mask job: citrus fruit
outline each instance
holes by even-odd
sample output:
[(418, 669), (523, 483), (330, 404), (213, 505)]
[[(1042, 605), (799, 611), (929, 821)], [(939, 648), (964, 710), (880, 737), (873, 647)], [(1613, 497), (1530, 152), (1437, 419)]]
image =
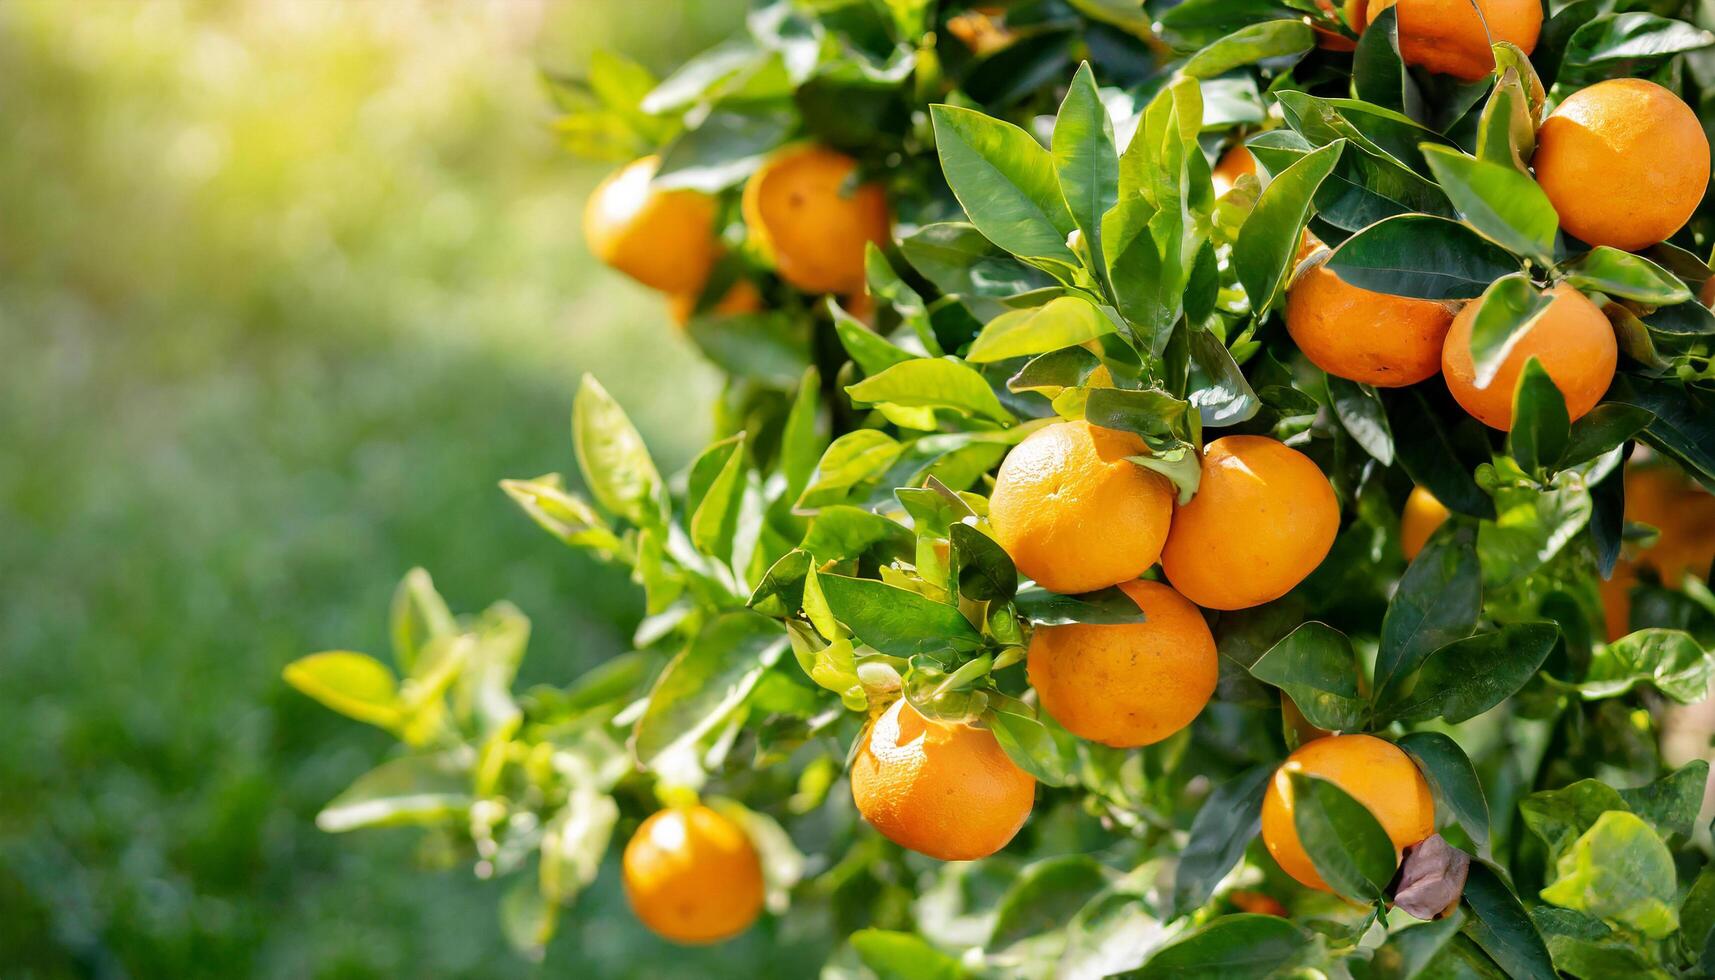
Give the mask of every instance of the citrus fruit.
[(1126, 457), (1146, 453), (1145, 443), (1135, 434), (1097, 427), (1081, 420), (1051, 424), (1032, 433), (1010, 451), (1000, 467), (990, 502), (989, 518), (997, 539), (1022, 573), (1050, 591), (1069, 594), (1087, 592), (1137, 578), (1158, 560), (1172, 517), (1173, 493), (1168, 480), (1129, 461)]
[(1243, 144), (1236, 144), (1228, 149), (1221, 157), (1211, 172), (1214, 190), (1217, 196), (1224, 195), (1236, 185), (1240, 177), (1249, 174), (1253, 176), (1256, 172), (1256, 159)]
[(1299, 275), (1289, 288), (1286, 315), (1287, 330), (1302, 351), (1315, 365), (1331, 375), (1383, 388), (1414, 384), (1432, 376), (1439, 370), (1443, 343), (1454, 314), (1445, 303), (1377, 293), (1348, 284), (1319, 261)]
[(1077, 736), (1121, 749), (1157, 743), (1189, 725), (1213, 695), (1218, 677), (1218, 656), (1212, 635), (1198, 608), (1164, 584), (1148, 581), (1129, 581), (1118, 585), (1147, 616), (1144, 623), (1107, 625), (1075, 624), (1037, 627), (1030, 641), (1027, 676), (1043, 707), (1059, 724)]
[(1448, 518), (1450, 512), (1430, 492), (1421, 487), (1414, 487), (1406, 501), (1401, 514), (1400, 540), (1402, 552), (1408, 561), (1415, 559), (1436, 529)]
[(584, 233), (589, 249), (599, 260), (643, 284), (668, 293), (696, 293), (702, 286), (720, 251), (714, 224), (717, 211), (715, 201), (707, 195), (689, 190), (660, 190), (651, 185), (661, 160), (651, 156), (634, 161), (603, 180), (588, 199), (584, 214)]
[[(756, 312), (763, 308), (763, 298), (753, 283), (739, 278), (709, 310), (712, 314), (727, 315)], [(684, 326), (694, 314), (699, 296), (697, 292), (671, 294), (667, 300), (669, 314), (676, 324)]]
[(1488, 386), (1478, 388), (1470, 345), (1473, 324), (1482, 301), (1469, 302), (1457, 315), (1447, 335), (1442, 356), (1442, 368), (1448, 390), (1466, 411), (1490, 427), (1510, 431), (1516, 382), (1529, 358), (1536, 357), (1562, 394), (1569, 417), (1575, 421), (1594, 407), (1608, 388), (1617, 365), (1617, 345), (1612, 326), (1599, 308), (1572, 286), (1561, 284), (1551, 290), (1551, 302), (1514, 342)]
[(1249, 890), (1235, 890), (1227, 896), (1230, 902), (1242, 912), (1246, 913), (1287, 917), (1290, 911), (1278, 901), (1265, 893)]
[(802, 145), (777, 153), (748, 179), (742, 196), (742, 212), (749, 231), (764, 252), (771, 257), (782, 279), (808, 292), (861, 292), (865, 281), (864, 263), (866, 243), (885, 245), (890, 236), (890, 216), (885, 194), (880, 184), (870, 183), (848, 188), (857, 161), (843, 154), (815, 145)]
[(1420, 842), (1434, 833), (1435, 804), (1426, 780), (1406, 753), (1390, 742), (1365, 734), (1334, 735), (1307, 742), (1289, 755), (1269, 785), (1262, 808), (1262, 839), (1268, 851), (1284, 872), (1308, 887), (1326, 891), (1331, 890), (1315, 868), (1296, 831), (1289, 773), (1300, 772), (1329, 780), (1367, 808), (1386, 831), (1398, 854), (1403, 848)]
[(1509, 41), (1529, 55), (1535, 48), (1542, 25), (1542, 8), (1537, 0), (1474, 0), (1439, 0), (1368, 0), (1366, 19), (1371, 24), (1387, 7), (1397, 7), (1400, 55), (1407, 64), (1470, 81), (1479, 80), (1494, 70), (1492, 42)]
[(972, 860), (988, 856), (1005, 846), (1025, 823), (1033, 804), (1035, 780), (1007, 756), (991, 731), (966, 724), (927, 719), (901, 697), (864, 731), (849, 774), (854, 801), (863, 818), (889, 839), (912, 850), (942, 860)]
[(1704, 196), (1710, 173), (1710, 145), (1695, 113), (1674, 92), (1642, 78), (1604, 80), (1572, 94), (1557, 106), (1540, 127), (1532, 163), (1538, 183), (1553, 204), (1565, 232), (1591, 244), (1633, 250), (1659, 242), (1680, 230)]
[(696, 805), (660, 810), (643, 821), (623, 851), (622, 866), (624, 888), (633, 911), (650, 930), (671, 941), (686, 944), (706, 944), (729, 938), (747, 929), (757, 919), (764, 902), (764, 883), (759, 855), (744, 830), (733, 821), (706, 806)]
[(1315, 463), (1299, 452), (1269, 437), (1243, 435), (1220, 438), (1208, 445), (1203, 458), (1201, 480), (1196, 496), (1175, 513), (1161, 560), (1167, 578), (1182, 596), (1203, 607), (1228, 610), (1250, 607), (1279, 598), (1305, 578), (1329, 552), (1339, 526), (1340, 509), (1332, 487)]

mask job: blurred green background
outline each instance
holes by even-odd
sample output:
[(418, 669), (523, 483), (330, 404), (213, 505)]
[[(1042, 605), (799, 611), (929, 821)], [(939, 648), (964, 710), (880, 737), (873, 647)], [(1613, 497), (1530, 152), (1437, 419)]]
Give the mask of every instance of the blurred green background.
[(328, 647), (384, 652), (388, 596), (405, 569), (424, 564), (460, 612), (510, 596), (536, 623), (522, 682), (561, 681), (621, 648), (641, 609), (624, 576), (560, 547), (528, 523), (495, 487), (500, 477), (573, 470), (567, 419), (577, 376), (592, 370), (630, 410), (666, 465), (681, 465), (706, 435), (716, 376), (674, 333), (656, 297), (594, 264), (578, 230), (583, 196), (605, 168), (571, 160), (555, 147), (537, 68), (576, 72), (594, 48), (613, 45), (661, 72), (738, 26), (742, 0), (570, 0), (566, 3), (267, 0), (229, 3), (0, 1), (0, 690), (0, 971), (7, 976), (515, 976), (528, 971), (601, 976), (730, 975), (779, 953), (786, 939), (760, 931), (715, 952), (685, 953), (654, 940), (629, 920), (612, 869), (566, 920), (543, 966), (531, 967), (507, 949), (495, 919), (500, 889), (464, 869), (419, 872), (414, 831), (324, 836), (311, 823), (318, 806), (384, 755), (390, 737), (336, 717), (283, 685), (279, 670), (290, 658)]

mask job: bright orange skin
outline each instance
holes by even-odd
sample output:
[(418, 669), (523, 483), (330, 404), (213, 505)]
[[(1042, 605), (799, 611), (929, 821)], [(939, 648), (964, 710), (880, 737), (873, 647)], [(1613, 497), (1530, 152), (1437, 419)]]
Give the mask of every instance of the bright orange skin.
[(710, 196), (690, 190), (657, 190), (650, 185), (661, 160), (653, 156), (634, 161), (605, 179), (590, 196), (584, 212), (584, 234), (590, 250), (599, 260), (649, 287), (669, 293), (698, 293), (720, 252), (715, 228), (716, 204)]
[(1212, 171), (1213, 186), (1217, 196), (1224, 195), (1235, 186), (1241, 176), (1256, 174), (1256, 159), (1244, 145), (1238, 144), (1228, 149), (1219, 160)]
[[(715, 303), (709, 312), (720, 315), (732, 315), (755, 312), (763, 309), (763, 299), (756, 286), (748, 280), (741, 279), (734, 282), (722, 298)], [(699, 292), (672, 294), (667, 299), (668, 313), (676, 324), (683, 327), (695, 313)]]
[(865, 283), (864, 263), (866, 243), (886, 244), (891, 236), (891, 221), (885, 192), (878, 183), (864, 184), (846, 193), (846, 184), (857, 164), (852, 158), (820, 146), (806, 145), (778, 153), (746, 181), (741, 208), (748, 229), (765, 252), (771, 255), (780, 276), (793, 285), (808, 292), (860, 293)]
[(1494, 71), (1491, 41), (1509, 41), (1529, 55), (1535, 48), (1542, 25), (1542, 12), (1538, 0), (1475, 0), (1481, 14), (1466, 0), (1368, 0), (1367, 21), (1373, 23), (1383, 10), (1397, 5), (1401, 55), (1405, 63), (1473, 82)]
[(1136, 579), (1159, 559), (1172, 517), (1173, 493), (1167, 479), (1126, 459), (1147, 452), (1144, 442), (1133, 434), (1097, 427), (1082, 420), (1052, 424), (1033, 433), (1011, 450), (999, 469), (988, 515), (997, 539), (1022, 573), (1050, 591), (1066, 594), (1087, 592)]
[(1610, 578), (1606, 580), (1598, 580), (1598, 593), (1603, 612), (1605, 630), (1609, 643), (1630, 633), (1631, 589), (1638, 582), (1635, 568), (1630, 561), (1622, 558), (1617, 562)]
[(644, 820), (624, 850), (622, 866), (625, 891), (633, 911), (646, 927), (664, 938), (682, 944), (705, 944), (721, 941), (743, 932), (756, 920), (763, 906), (765, 888), (759, 856), (742, 827), (708, 807), (698, 805), (659, 811)]
[(1365, 734), (1336, 735), (1307, 742), (1288, 756), (1266, 792), (1262, 810), (1262, 840), (1283, 871), (1309, 888), (1331, 891), (1317, 871), (1300, 841), (1294, 822), (1289, 772), (1297, 771), (1328, 779), (1370, 810), (1393, 842), (1396, 853), (1434, 834), (1435, 805), (1427, 782), (1406, 753), (1391, 743)]
[(1574, 421), (1594, 407), (1611, 383), (1617, 362), (1617, 345), (1612, 326), (1600, 309), (1573, 287), (1563, 284), (1552, 288), (1552, 302), (1516, 342), (1487, 387), (1477, 388), (1470, 344), (1472, 328), (1481, 300), (1468, 303), (1455, 318), (1443, 347), (1442, 370), (1449, 391), (1467, 412), (1492, 428), (1510, 431), (1516, 382), (1529, 358), (1535, 356), (1563, 395), (1569, 417)]
[(1046, 711), (1062, 726), (1080, 737), (1122, 749), (1157, 743), (1186, 727), (1205, 706), (1215, 690), (1219, 669), (1216, 645), (1199, 609), (1170, 588), (1155, 581), (1130, 581), (1119, 586), (1147, 616), (1141, 624), (1044, 626), (1036, 628), (1029, 647), (1028, 676)]
[(1446, 520), (1450, 512), (1428, 491), (1421, 487), (1414, 487), (1402, 510), (1400, 535), (1402, 552), (1408, 561), (1415, 559), (1436, 529)]
[(1565, 232), (1591, 244), (1634, 250), (1659, 242), (1677, 232), (1691, 216), (1705, 193), (1710, 174), (1710, 145), (1694, 111), (1671, 91), (1645, 79), (1625, 78), (1600, 82), (1573, 93), (1548, 116), (1538, 131), (1533, 164), (1537, 181), (1555, 207)]
[(1166, 577), (1181, 594), (1202, 607), (1227, 610), (1251, 607), (1279, 598), (1305, 578), (1326, 557), (1338, 530), (1341, 512), (1332, 487), (1314, 461), (1280, 442), (1264, 436), (1230, 436), (1211, 442), (1205, 451), (1200, 485), (1194, 500), (1177, 510), (1161, 558)]
[(1289, 910), (1277, 900), (1261, 892), (1245, 890), (1236, 890), (1228, 894), (1229, 901), (1242, 912), (1281, 917), (1289, 917)]
[(1439, 370), (1443, 343), (1454, 314), (1442, 303), (1372, 292), (1346, 283), (1320, 262), (1298, 277), (1289, 290), (1286, 316), (1287, 328), (1297, 345), (1314, 364), (1334, 376), (1381, 387), (1396, 387), (1414, 384), (1433, 376)]
[(1664, 586), (1679, 588), (1688, 574), (1706, 578), (1715, 559), (1715, 497), (1684, 476), (1677, 468), (1665, 464), (1631, 466), (1624, 475), (1626, 520), (1651, 525), (1660, 531), (1654, 544), (1638, 552), (1633, 560), (1638, 566), (1654, 568)]
[(927, 719), (902, 698), (868, 726), (851, 766), (850, 779), (854, 802), (863, 818), (889, 839), (909, 849), (942, 860), (974, 860), (991, 855), (1005, 846), (1025, 823), (1033, 806), (1035, 779), (1007, 758), (991, 730)]

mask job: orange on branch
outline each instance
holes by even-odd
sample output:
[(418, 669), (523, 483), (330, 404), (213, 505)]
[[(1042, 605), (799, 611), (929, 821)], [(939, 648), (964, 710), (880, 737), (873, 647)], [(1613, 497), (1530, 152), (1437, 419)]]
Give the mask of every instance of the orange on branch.
[(1382, 739), (1363, 734), (1329, 736), (1306, 743), (1289, 755), (1269, 785), (1262, 808), (1262, 837), (1264, 845), (1283, 871), (1309, 888), (1327, 891), (1331, 890), (1316, 870), (1299, 837), (1294, 821), (1294, 810), (1289, 773), (1300, 772), (1328, 780), (1366, 807), (1383, 827), (1398, 853), (1404, 848), (1420, 842), (1434, 833), (1435, 806), (1428, 783), (1405, 751)]
[(1034, 804), (1035, 779), (1010, 760), (991, 731), (966, 724), (927, 719), (902, 697), (872, 722), (860, 736), (860, 745), (851, 765), (850, 778), (854, 803), (864, 819), (896, 844), (941, 860), (973, 860), (991, 855), (1006, 845), (1024, 824)]
[(1411, 385), (1431, 377), (1439, 370), (1443, 343), (1454, 316), (1445, 303), (1377, 293), (1348, 284), (1320, 262), (1301, 274), (1289, 288), (1286, 315), (1287, 330), (1307, 357), (1322, 370), (1339, 377), (1384, 388)]
[(1214, 190), (1217, 196), (1224, 195), (1236, 185), (1241, 176), (1256, 174), (1256, 161), (1254, 155), (1242, 144), (1235, 144), (1222, 155), (1212, 170), (1212, 178)]
[(661, 159), (652, 155), (633, 162), (606, 178), (589, 197), (584, 214), (584, 233), (589, 249), (599, 260), (647, 286), (673, 294), (698, 292), (703, 285), (720, 251), (715, 229), (716, 203), (710, 196), (691, 190), (661, 190), (651, 185)]
[(1402, 552), (1408, 561), (1415, 559), (1432, 535), (1449, 516), (1449, 510), (1427, 490), (1422, 487), (1414, 487), (1407, 499), (1401, 514), (1400, 540)]
[(1443, 348), (1442, 369), (1448, 389), (1465, 410), (1491, 428), (1511, 430), (1513, 397), (1519, 375), (1530, 357), (1536, 357), (1562, 394), (1569, 417), (1575, 421), (1595, 406), (1611, 383), (1617, 362), (1617, 344), (1612, 326), (1600, 309), (1573, 286), (1562, 284), (1552, 288), (1550, 305), (1517, 338), (1488, 385), (1479, 388), (1470, 345), (1473, 325), (1482, 301), (1468, 303), (1455, 318)]
[[(745, 279), (738, 279), (708, 311), (715, 314), (728, 315), (756, 312), (763, 308), (763, 298), (754, 284)], [(678, 326), (684, 326), (695, 313), (699, 293), (674, 293), (667, 298), (669, 315)]]
[(1093, 426), (1082, 420), (1051, 424), (1031, 434), (1009, 452), (998, 473), (988, 515), (997, 539), (1021, 572), (1050, 591), (1068, 594), (1086, 592), (1135, 579), (1158, 560), (1172, 519), (1173, 491), (1167, 479), (1126, 459), (1148, 452), (1144, 442), (1134, 434)]
[(1542, 26), (1542, 8), (1537, 0), (1474, 0), (1440, 0), (1368, 0), (1365, 17), (1370, 24), (1387, 8), (1396, 6), (1401, 58), (1408, 64), (1468, 81), (1477, 81), (1495, 70), (1491, 43), (1509, 41), (1529, 55), (1535, 48)]
[(1189, 725), (1211, 698), (1219, 675), (1218, 657), (1213, 637), (1199, 609), (1170, 588), (1154, 581), (1129, 581), (1118, 586), (1145, 612), (1145, 623), (1106, 625), (1073, 624), (1037, 627), (1030, 642), (1027, 677), (1050, 717), (1077, 736), (1114, 747), (1128, 748), (1157, 743)]
[(815, 145), (798, 145), (776, 154), (749, 178), (743, 191), (742, 211), (747, 228), (761, 249), (770, 256), (782, 279), (807, 292), (857, 293), (863, 290), (865, 279), (865, 253), (868, 242), (885, 246), (890, 238), (891, 219), (885, 192), (876, 182), (849, 187), (857, 162), (846, 155)]
[(642, 822), (624, 850), (622, 861), (623, 883), (630, 905), (643, 924), (662, 937), (683, 944), (706, 944), (726, 939), (744, 931), (756, 920), (763, 906), (765, 891), (760, 858), (747, 834), (738, 824), (704, 805), (659, 810)]
[(1299, 452), (1269, 437), (1241, 435), (1217, 439), (1205, 449), (1199, 489), (1190, 503), (1177, 509), (1162, 555), (1163, 571), (1176, 590), (1201, 607), (1229, 610), (1259, 605), (1284, 595), (1314, 570), (1331, 548), (1340, 524), (1340, 509), (1331, 484), (1313, 461)]

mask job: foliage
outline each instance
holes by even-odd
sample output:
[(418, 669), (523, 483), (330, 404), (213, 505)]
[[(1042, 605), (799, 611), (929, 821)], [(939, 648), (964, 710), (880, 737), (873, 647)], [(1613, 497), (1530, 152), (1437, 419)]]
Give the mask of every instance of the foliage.
[[(682, 473), (665, 477), (613, 398), (587, 377), (573, 405), (573, 442), (593, 504), (552, 475), (506, 486), (547, 531), (628, 570), (651, 611), (630, 653), (565, 687), (506, 693), (518, 626), (510, 609), (460, 621), (409, 579), (395, 608), (397, 681), (368, 661), (311, 660), (295, 683), (338, 710), (402, 733), (409, 748), (323, 812), (339, 828), (410, 821), (465, 838), (483, 871), (518, 872), (508, 930), (533, 950), (610, 841), (657, 806), (706, 792), (741, 801), (784, 899), (826, 912), (849, 938), (828, 961), (834, 975), (1421, 975), (1599, 976), (1620, 960), (1671, 975), (1707, 958), (1707, 839), (1693, 840), (1706, 767), (1670, 771), (1656, 738), (1666, 707), (1707, 689), (1715, 623), (1695, 577), (1672, 614), (1638, 602), (1630, 630), (1604, 641), (1598, 583), (1625, 538), (1622, 470), (1638, 444), (1715, 487), (1708, 342), (1715, 320), (1693, 297), (1707, 279), (1708, 215), (1640, 255), (1571, 240), (1526, 168), (1544, 104), (1597, 79), (1642, 72), (1695, 98), (1713, 35), (1684, 21), (1575, 3), (1556, 10), (1533, 53), (1496, 43), (1494, 75), (1463, 85), (1403, 64), (1393, 9), (1357, 38), (1323, 6), (1200, 0), (1174, 5), (1028, 0), (997, 14), (956, 3), (773, 3), (753, 10), (746, 34), (657, 80), (615, 55), (555, 87), (573, 150), (663, 151), (660, 185), (732, 197), (745, 176), (780, 145), (809, 138), (852, 154), (893, 203), (897, 240), (867, 253), (869, 323), (853, 297), (810, 298), (783, 287), (739, 219), (724, 224), (729, 271), (758, 281), (774, 312), (723, 316), (704, 297), (689, 333), (729, 375), (717, 439)], [(1033, 628), (1137, 618), (1112, 591), (1056, 597), (1021, 581), (986, 523), (991, 475), (1011, 445), (1057, 418), (1083, 419), (1142, 438), (1136, 458), (1195, 501), (1204, 441), (1229, 434), (1267, 434), (1308, 454), (1330, 478), (1346, 519), (1327, 561), (1294, 591), (1262, 607), (1212, 615), (1224, 673), (1217, 696), (1192, 726), (1147, 748), (1121, 751), (1075, 739), (1037, 709), (1020, 663)], [(1347, 284), (1419, 300), (1483, 302), (1470, 345), (1481, 385), (1540, 312), (1543, 288), (1565, 282), (1607, 306), (1627, 357), (1600, 407), (1576, 420), (1539, 360), (1520, 372), (1510, 433), (1487, 431), (1449, 399), (1439, 379), (1383, 392), (1327, 377), (1299, 354), (1280, 322), (1308, 228)], [(979, 865), (932, 867), (879, 842), (848, 818), (837, 775), (866, 718), (898, 696), (927, 717), (991, 728), (1010, 757), (1043, 784), (1032, 821), (1005, 852)], [(1400, 876), (1421, 876), (1362, 802), (1327, 780), (1291, 774), (1297, 835), (1340, 899), (1292, 886), (1251, 840), (1266, 778), (1298, 738), (1282, 706), (1319, 728), (1392, 738), (1418, 762), (1437, 797), (1442, 836), (1472, 858), (1451, 917), (1421, 925), (1388, 904)], [(1415, 482), (1456, 512), (1413, 560), (1402, 561), (1396, 513)], [(1260, 883), (1291, 906), (1292, 921), (1234, 911), (1234, 887)], [(1212, 164), (1241, 140), (1263, 169), (1217, 195)], [(776, 368), (782, 318), (805, 357), (801, 375), (784, 385)]]

